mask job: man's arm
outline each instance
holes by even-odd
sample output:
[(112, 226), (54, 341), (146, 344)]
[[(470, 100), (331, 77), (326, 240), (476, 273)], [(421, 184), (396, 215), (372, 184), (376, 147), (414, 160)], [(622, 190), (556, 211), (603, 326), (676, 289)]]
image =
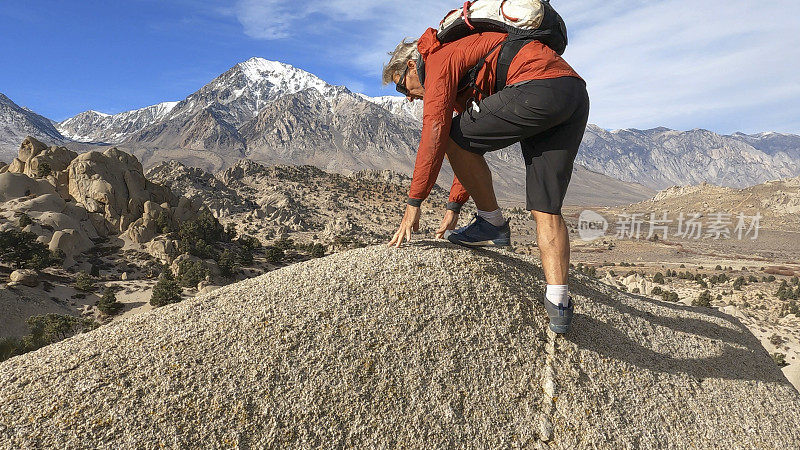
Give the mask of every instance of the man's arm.
[[(451, 126), (457, 86), (460, 75), (466, 70), (463, 58), (453, 54), (447, 48), (430, 55), (426, 65), (427, 70), (423, 112), (423, 126), (419, 149), (417, 153), (408, 202), (411, 206), (418, 206), (429, 194), (439, 174), (443, 160)], [(458, 183), (459, 189), (455, 198), (466, 200), (464, 188)]]

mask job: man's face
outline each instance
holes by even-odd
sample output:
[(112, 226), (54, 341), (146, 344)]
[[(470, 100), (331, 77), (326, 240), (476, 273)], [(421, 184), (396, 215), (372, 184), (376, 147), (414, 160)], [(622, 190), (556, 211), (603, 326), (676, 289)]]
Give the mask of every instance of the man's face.
[[(416, 61), (408, 61), (406, 71), (405, 78), (402, 85), (408, 93), (406, 97), (409, 101), (413, 101), (415, 99), (422, 99), (424, 96), (424, 88), (419, 81), (418, 74), (416, 68)], [(397, 84), (401, 83), (402, 75), (397, 73), (393, 78), (393, 81)]]

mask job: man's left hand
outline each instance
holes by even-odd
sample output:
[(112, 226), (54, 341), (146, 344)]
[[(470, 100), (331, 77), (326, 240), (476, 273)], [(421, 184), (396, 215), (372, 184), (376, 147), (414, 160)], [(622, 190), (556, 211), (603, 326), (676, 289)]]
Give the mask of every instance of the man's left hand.
[(404, 239), (409, 242), (411, 241), (411, 236), (412, 232), (419, 232), (420, 208), (410, 205), (406, 205), (405, 213), (399, 228), (397, 232), (395, 233), (393, 239), (387, 244), (390, 246), (400, 247)]

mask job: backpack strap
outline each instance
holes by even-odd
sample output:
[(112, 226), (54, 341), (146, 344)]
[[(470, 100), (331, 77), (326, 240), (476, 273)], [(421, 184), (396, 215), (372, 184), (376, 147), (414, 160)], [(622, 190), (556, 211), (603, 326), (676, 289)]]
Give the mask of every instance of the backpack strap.
[(469, 87), (471, 87), (479, 91), (485, 97), (489, 95), (479, 89), (476, 84), (477, 75), (486, 63), (486, 59), (505, 43), (504, 41), (496, 45), (473, 66), (461, 79), (458, 85), (457, 92), (460, 92)]
[(525, 45), (533, 40), (527, 37), (517, 36), (513, 36), (510, 34), (502, 44), (497, 62), (495, 82), (495, 92), (498, 92), (506, 86), (509, 68), (514, 58)]
[(506, 86), (508, 71), (512, 61), (524, 45), (534, 40), (528, 37), (512, 35), (510, 33), (505, 40), (495, 46), (485, 55), (462, 77), (457, 88), (458, 93), (469, 87), (471, 87), (480, 92), (484, 98), (490, 94), (479, 89), (476, 84), (477, 76), (480, 71), (486, 63), (487, 58), (500, 48), (496, 69), (495, 86), (494, 92), (498, 92)]

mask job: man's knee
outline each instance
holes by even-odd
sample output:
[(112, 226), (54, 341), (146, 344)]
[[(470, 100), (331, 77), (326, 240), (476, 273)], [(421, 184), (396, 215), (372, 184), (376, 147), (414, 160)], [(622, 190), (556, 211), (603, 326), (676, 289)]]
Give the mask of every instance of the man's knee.
[(564, 222), (563, 217), (560, 213), (556, 214), (544, 212), (533, 210), (531, 212), (537, 226), (550, 227), (560, 227)]

